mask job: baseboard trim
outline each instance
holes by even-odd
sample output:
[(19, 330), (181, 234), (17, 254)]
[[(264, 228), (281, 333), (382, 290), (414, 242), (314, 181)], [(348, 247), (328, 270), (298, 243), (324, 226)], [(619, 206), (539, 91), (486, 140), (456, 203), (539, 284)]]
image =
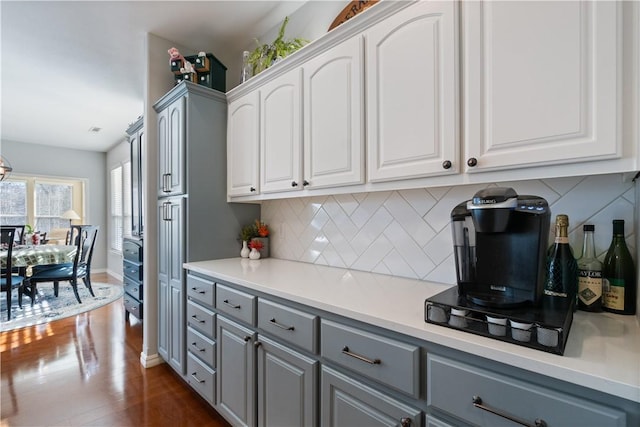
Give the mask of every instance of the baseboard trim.
[(143, 352), (141, 352), (140, 357), (140, 361), (141, 365), (145, 368), (149, 368), (160, 365), (160, 364), (165, 363), (164, 361), (157, 353), (152, 355), (148, 355)]

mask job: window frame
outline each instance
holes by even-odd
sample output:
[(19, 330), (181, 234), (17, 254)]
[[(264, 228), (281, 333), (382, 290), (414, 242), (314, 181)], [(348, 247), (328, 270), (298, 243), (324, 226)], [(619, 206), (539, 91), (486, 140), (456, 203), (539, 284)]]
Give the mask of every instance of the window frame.
[(51, 231), (49, 230), (39, 230), (36, 224), (36, 184), (70, 185), (72, 188), (72, 201), (71, 208), (82, 218), (74, 222), (80, 224), (84, 224), (86, 219), (85, 212), (85, 208), (87, 181), (86, 179), (75, 177), (53, 177), (44, 175), (22, 174), (13, 174), (5, 181), (10, 182), (26, 182), (26, 224), (32, 225), (38, 231)]

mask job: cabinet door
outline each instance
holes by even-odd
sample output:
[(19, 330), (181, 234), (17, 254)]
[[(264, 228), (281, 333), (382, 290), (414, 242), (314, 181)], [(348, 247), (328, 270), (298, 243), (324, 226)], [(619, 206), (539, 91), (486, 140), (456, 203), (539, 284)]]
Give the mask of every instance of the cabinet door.
[(364, 183), (363, 102), (363, 40), (359, 35), (315, 57), (303, 65), (304, 110), (304, 180), (310, 189), (324, 187)]
[(158, 175), (159, 189), (158, 196), (163, 197), (169, 195), (182, 194), (186, 193), (185, 176), (186, 158), (185, 160), (186, 144), (185, 126), (186, 114), (185, 98), (183, 96), (171, 104), (158, 115), (158, 148), (159, 160)]
[(227, 191), (229, 196), (238, 196), (259, 194), (259, 177), (258, 173), (259, 163), (259, 91), (256, 90), (229, 104), (228, 110), (227, 147), (227, 177), (228, 187)]
[(621, 142), (617, 123), (619, 99), (620, 42), (618, 35), (619, 2), (578, 1), (558, 2), (507, 2), (479, 1), (463, 3), (463, 21), (464, 113), (465, 161), (472, 161), (466, 168), (468, 172), (621, 157)]
[(317, 425), (317, 397), (316, 393), (318, 377), (317, 370), (318, 362), (279, 344), (263, 336), (258, 336), (259, 344), (257, 356), (258, 414), (258, 426), (307, 426), (312, 427)]
[(421, 411), (356, 381), (330, 368), (322, 366), (321, 425), (329, 427), (352, 426), (384, 427), (397, 426), (409, 426), (418, 427), (422, 425), (422, 416)]
[(255, 351), (254, 346), (255, 336), (254, 332), (222, 316), (218, 316), (217, 323), (217, 359), (218, 375), (216, 399), (216, 409), (223, 414), (235, 426), (255, 426), (256, 394)]
[(185, 309), (184, 275), (182, 265), (184, 258), (184, 220), (183, 216), (185, 201), (184, 198), (160, 201), (158, 205), (159, 218), (158, 249), (159, 312), (158, 327), (159, 354), (178, 372), (184, 375), (185, 363), (185, 347), (184, 343), (185, 327), (184, 315)]
[(295, 69), (266, 84), (261, 88), (260, 103), (260, 189), (262, 193), (268, 192), (297, 190), (302, 188), (302, 148), (301, 119), (301, 69)]
[(131, 196), (131, 234), (134, 236), (141, 236), (142, 234), (142, 184), (142, 171), (141, 173), (142, 157), (143, 131), (141, 130), (129, 137), (130, 146)]
[(381, 181), (438, 175), (458, 172), (459, 143), (458, 122), (457, 13), (457, 2), (418, 2), (376, 25), (366, 33), (367, 95), (367, 168), (369, 181)]

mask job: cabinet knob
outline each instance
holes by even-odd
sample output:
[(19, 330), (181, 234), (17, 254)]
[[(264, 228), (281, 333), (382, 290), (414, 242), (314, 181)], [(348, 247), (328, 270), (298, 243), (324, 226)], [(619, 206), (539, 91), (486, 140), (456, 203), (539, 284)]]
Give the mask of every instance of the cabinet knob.
[(407, 417), (403, 417), (402, 419), (401, 417), (400, 423), (402, 427), (409, 427), (412, 425), (412, 421), (411, 418)]
[(305, 186), (305, 187), (309, 185), (310, 183), (306, 180), (303, 181), (303, 186)]
[(298, 185), (299, 184), (295, 181), (292, 181), (291, 184), (292, 187), (297, 187)]
[(256, 188), (254, 187), (250, 187), (250, 192), (255, 192), (256, 190)]
[(470, 167), (474, 167), (476, 166), (478, 162), (476, 158), (472, 157), (467, 160), (467, 165)]
[(257, 348), (261, 346), (263, 344), (259, 341), (257, 341), (254, 343), (254, 347)]
[(251, 340), (251, 336), (246, 336), (243, 338), (245, 342), (247, 342)]
[(452, 162), (450, 160), (446, 160), (442, 163), (442, 167), (445, 169), (450, 169), (452, 166)]

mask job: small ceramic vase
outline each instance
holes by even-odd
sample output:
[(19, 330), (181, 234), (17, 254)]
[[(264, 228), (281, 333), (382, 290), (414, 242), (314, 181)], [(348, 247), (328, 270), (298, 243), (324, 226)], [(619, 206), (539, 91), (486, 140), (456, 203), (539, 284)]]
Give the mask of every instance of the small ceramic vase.
[(248, 258), (250, 254), (250, 251), (248, 247), (248, 243), (247, 241), (243, 241), (242, 244), (242, 248), (240, 252), (240, 256), (243, 258)]
[(252, 248), (249, 254), (249, 258), (252, 260), (256, 260), (260, 258), (260, 253), (257, 249), (253, 248)]

